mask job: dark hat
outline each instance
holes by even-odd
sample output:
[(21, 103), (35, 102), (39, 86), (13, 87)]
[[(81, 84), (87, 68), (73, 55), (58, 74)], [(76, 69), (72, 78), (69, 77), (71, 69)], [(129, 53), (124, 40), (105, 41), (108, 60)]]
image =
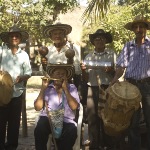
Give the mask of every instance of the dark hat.
[(50, 37), (51, 39), (51, 32), (54, 30), (59, 30), (57, 29), (64, 30), (66, 35), (68, 35), (70, 32), (71, 34), (72, 28), (70, 25), (67, 24), (63, 24), (59, 22), (57, 23), (52, 25), (48, 25), (44, 27), (43, 31), (43, 35), (46, 37)]
[(26, 41), (29, 37), (29, 35), (26, 31), (22, 31), (20, 28), (15, 25), (11, 27), (10, 26), (9, 32), (3, 32), (0, 34), (0, 38), (1, 38), (3, 42), (8, 43), (9, 38), (8, 38), (10, 33), (16, 33), (17, 32), (21, 34), (22, 41)]
[(112, 34), (111, 36), (110, 32), (106, 32), (102, 29), (98, 29), (95, 33), (91, 34), (89, 34), (89, 38), (91, 43), (93, 44), (95, 43), (93, 43), (95, 38), (99, 36), (102, 36), (106, 38), (106, 44), (109, 43), (113, 42), (112, 41)]
[(50, 77), (52, 75), (55, 69), (61, 68), (66, 70), (67, 74), (67, 79), (71, 79), (74, 75), (75, 71), (74, 65), (68, 64), (48, 64), (46, 70), (46, 71)]
[(147, 18), (141, 15), (139, 15), (135, 17), (133, 21), (128, 23), (124, 26), (127, 30), (131, 30), (132, 32), (133, 28), (133, 25), (136, 23), (145, 23), (147, 25), (147, 29), (150, 30), (150, 23), (147, 19)]

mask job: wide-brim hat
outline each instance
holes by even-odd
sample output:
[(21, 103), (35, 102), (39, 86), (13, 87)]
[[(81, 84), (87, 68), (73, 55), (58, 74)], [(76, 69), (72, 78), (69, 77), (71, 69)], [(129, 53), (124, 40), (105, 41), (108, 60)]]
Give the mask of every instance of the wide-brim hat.
[(59, 68), (64, 69), (66, 70), (67, 74), (66, 73), (67, 79), (71, 79), (74, 75), (75, 73), (75, 69), (74, 65), (70, 64), (48, 64), (46, 70), (46, 71), (50, 77), (51, 77), (51, 76), (55, 70)]
[(94, 44), (94, 39), (99, 36), (101, 36), (105, 37), (106, 41), (106, 45), (107, 43), (111, 43), (113, 41), (112, 36), (110, 33), (111, 32), (106, 32), (102, 29), (98, 29), (95, 33), (91, 34), (89, 34), (89, 38), (91, 43)]
[(43, 29), (43, 35), (46, 37), (50, 37), (51, 39), (51, 32), (54, 30), (59, 30), (57, 29), (64, 30), (65, 31), (65, 35), (69, 35), (67, 34), (71, 33), (72, 29), (73, 28), (69, 25), (68, 24), (56, 23), (57, 24), (49, 25), (45, 26)]
[(11, 27), (10, 28), (8, 32), (2, 32), (0, 35), (1, 40), (6, 43), (10, 42), (9, 41), (9, 34), (12, 33), (16, 33), (17, 32), (21, 34), (21, 41), (24, 42), (29, 38), (29, 34), (25, 31), (21, 30), (20, 28), (15, 25)]
[(133, 30), (133, 25), (137, 23), (145, 23), (147, 26), (147, 30), (150, 30), (150, 23), (147, 19), (146, 17), (139, 15), (137, 16), (136, 16), (132, 22), (128, 22), (124, 27), (128, 30), (132, 30), (131, 31)]

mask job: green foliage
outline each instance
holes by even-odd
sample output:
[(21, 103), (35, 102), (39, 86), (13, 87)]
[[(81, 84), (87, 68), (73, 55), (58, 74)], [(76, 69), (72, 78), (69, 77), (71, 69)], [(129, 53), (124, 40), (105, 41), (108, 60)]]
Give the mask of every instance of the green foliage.
[[(109, 49), (110, 48), (115, 50), (118, 55), (122, 49), (124, 44), (128, 41), (134, 38), (134, 36), (133, 32), (130, 31), (125, 29), (124, 26), (127, 23), (131, 21), (135, 18), (136, 15), (142, 14), (147, 17), (150, 18), (150, 3), (148, 0), (144, 0), (138, 1), (139, 0), (127, 1), (128, 0), (124, 1), (123, 5), (114, 5), (112, 2), (110, 5), (109, 10), (107, 10), (107, 12), (104, 16), (104, 17), (99, 18), (99, 19), (92, 16), (89, 16), (86, 21), (86, 26), (83, 33), (83, 42), (87, 43), (87, 46), (90, 50), (92, 45), (89, 42), (88, 36), (86, 36), (90, 33), (94, 33), (96, 30), (101, 28), (108, 32), (109, 30), (113, 36), (113, 43), (109, 45)], [(97, 11), (99, 12), (95, 13), (95, 16), (97, 16), (97, 13), (101, 13), (101, 11)]]
[(57, 17), (60, 12), (62, 13), (66, 13), (68, 9), (69, 10), (72, 10), (75, 6), (79, 5), (78, 4), (76, 0), (29, 0), (7, 0), (3, 1), (0, 1), (0, 32), (7, 31), (8, 31), (9, 27), (11, 27), (14, 23), (28, 31), (30, 35), (31, 39), (30, 38), (31, 43), (34, 43), (36, 41), (40, 43), (43, 41), (47, 41), (48, 40), (43, 38), (42, 31), (43, 26), (47, 24), (51, 24), (57, 20)]

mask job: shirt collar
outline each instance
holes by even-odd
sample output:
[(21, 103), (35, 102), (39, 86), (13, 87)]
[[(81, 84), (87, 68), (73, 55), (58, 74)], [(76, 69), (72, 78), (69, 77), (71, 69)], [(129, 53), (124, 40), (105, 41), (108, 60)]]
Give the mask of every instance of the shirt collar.
[[(135, 39), (131, 41), (130, 46), (136, 46), (137, 45)], [(148, 42), (150, 42), (150, 40), (146, 35), (144, 43), (145, 44)]]
[[(21, 52), (22, 49), (19, 47), (16, 53), (16, 54)], [(9, 48), (7, 49), (11, 51), (11, 49)]]
[(101, 55), (108, 54), (108, 52), (107, 51), (101, 52), (96, 52), (94, 49), (94, 54), (97, 55)]

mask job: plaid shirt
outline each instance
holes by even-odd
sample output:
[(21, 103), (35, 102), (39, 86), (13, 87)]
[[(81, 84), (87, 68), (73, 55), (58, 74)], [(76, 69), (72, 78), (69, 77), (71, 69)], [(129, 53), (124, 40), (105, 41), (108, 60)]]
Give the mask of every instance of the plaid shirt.
[(150, 40), (147, 36), (145, 39), (145, 42), (140, 46), (138, 46), (135, 42), (135, 40), (128, 42), (124, 45), (124, 47), (119, 56), (117, 60), (117, 66), (126, 67), (125, 78), (130, 78), (138, 80), (143, 79), (149, 77), (150, 77)]

